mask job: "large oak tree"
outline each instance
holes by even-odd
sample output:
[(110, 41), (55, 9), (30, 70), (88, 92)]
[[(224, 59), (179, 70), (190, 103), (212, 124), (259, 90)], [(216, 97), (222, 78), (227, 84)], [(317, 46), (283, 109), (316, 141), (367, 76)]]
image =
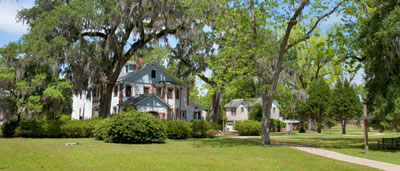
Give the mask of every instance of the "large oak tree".
[(33, 8), (21, 10), (18, 15), (20, 19), (29, 25), (30, 31), (23, 39), (26, 44), (30, 44), (40, 52), (44, 60), (51, 58), (56, 60), (59, 67), (60, 74), (72, 82), (76, 91), (84, 89), (92, 90), (96, 87), (100, 88), (100, 115), (105, 116), (110, 115), (111, 96), (120, 72), (127, 61), (137, 54), (139, 50), (151, 45), (161, 38), (171, 34), (177, 38), (191, 34), (193, 29), (202, 28), (202, 19), (214, 6), (207, 1), (153, 0), (90, 0), (86, 1), (80, 0), (72, 0), (66, 1), (58, 0), (56, 1), (35, 1)]

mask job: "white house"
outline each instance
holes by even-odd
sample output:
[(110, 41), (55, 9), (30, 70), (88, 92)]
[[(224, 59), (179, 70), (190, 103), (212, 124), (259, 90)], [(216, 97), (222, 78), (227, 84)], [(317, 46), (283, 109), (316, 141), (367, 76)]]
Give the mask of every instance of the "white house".
[[(259, 104), (263, 103), (261, 98), (257, 98), (254, 102), (248, 102), (243, 99), (234, 99), (224, 106), (226, 113), (226, 120), (225, 128), (229, 131), (235, 130), (233, 128), (236, 121), (241, 121), (250, 119), (249, 118), (249, 114), (254, 106), (255, 104)], [(279, 120), (280, 118), (280, 107), (281, 107), (277, 102), (273, 101), (271, 111), (271, 118)]]
[[(123, 68), (117, 81), (117, 86), (114, 87), (111, 103), (111, 113), (114, 114), (120, 112), (127, 107), (132, 107), (138, 111), (151, 113), (162, 119), (182, 120), (186, 121), (198, 119), (199, 120), (205, 120), (207, 116), (207, 109), (189, 102), (189, 87), (184, 84), (167, 72), (164, 68), (154, 61), (143, 64), (143, 58), (139, 57), (138, 58), (137, 62), (129, 61)], [(81, 93), (73, 96), (73, 106), (72, 119), (88, 119), (94, 116), (98, 115), (99, 103), (99, 92), (90, 93), (87, 91), (82, 91)]]

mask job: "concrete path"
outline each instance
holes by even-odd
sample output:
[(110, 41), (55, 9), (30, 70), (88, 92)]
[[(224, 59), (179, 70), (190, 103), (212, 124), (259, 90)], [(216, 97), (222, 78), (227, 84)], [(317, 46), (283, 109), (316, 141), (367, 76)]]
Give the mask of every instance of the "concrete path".
[[(319, 148), (309, 147), (299, 145), (289, 144), (275, 144), (289, 147), (306, 152), (316, 155), (347, 162), (361, 165), (379, 169), (389, 171), (400, 171), (400, 165), (393, 164), (384, 162), (367, 159), (358, 157), (356, 157), (344, 154), (323, 149)], [(222, 137), (233, 139), (247, 140), (248, 141), (259, 142), (259, 140), (250, 138), (257, 138), (256, 136), (252, 137), (253, 136), (224, 136)]]

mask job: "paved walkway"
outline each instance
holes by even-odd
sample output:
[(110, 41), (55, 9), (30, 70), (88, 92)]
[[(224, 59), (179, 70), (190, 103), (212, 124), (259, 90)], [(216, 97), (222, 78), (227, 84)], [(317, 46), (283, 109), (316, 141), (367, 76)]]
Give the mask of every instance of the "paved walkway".
[[(292, 144), (276, 144), (286, 146), (306, 152), (317, 155), (329, 158), (347, 162), (361, 165), (379, 169), (389, 171), (400, 171), (400, 165), (393, 164), (384, 162), (367, 159), (358, 157), (356, 157), (344, 154), (323, 149), (318, 148), (301, 146)], [(238, 139), (250, 141), (258, 142), (260, 141), (256, 139), (252, 139), (250, 138), (255, 138), (257, 137), (247, 136), (223, 136), (226, 138), (234, 139)]]

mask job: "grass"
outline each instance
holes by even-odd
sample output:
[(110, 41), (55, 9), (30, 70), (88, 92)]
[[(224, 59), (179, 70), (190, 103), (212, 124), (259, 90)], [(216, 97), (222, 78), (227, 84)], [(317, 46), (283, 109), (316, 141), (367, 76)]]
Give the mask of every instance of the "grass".
[(286, 143), (307, 145), (308, 146), (318, 147), (354, 156), (365, 158), (397, 164), (400, 164), (400, 150), (378, 150), (377, 141), (382, 139), (382, 137), (388, 138), (395, 137), (399, 137), (400, 135), (398, 132), (386, 132), (380, 133), (376, 130), (372, 130), (369, 133), (369, 154), (367, 155), (365, 154), (364, 145), (364, 137), (363, 128), (358, 128), (355, 126), (349, 126), (347, 129), (347, 134), (345, 135), (341, 134), (340, 126), (336, 126), (330, 129), (323, 129), (321, 135), (315, 132), (299, 133), (295, 132), (289, 133), (272, 133), (272, 142)]
[[(206, 139), (169, 140), (164, 144), (130, 145), (132, 144), (116, 144), (106, 143), (92, 139), (36, 139), (14, 138), (8, 139), (0, 138), (0, 169), (15, 170), (36, 170), (40, 169), (49, 170), (373, 170), (375, 169), (344, 162), (330, 159), (313, 155), (290, 148), (281, 146), (261, 146), (256, 143), (247, 141), (226, 139), (222, 138)], [(64, 146), (64, 143), (69, 143), (72, 142), (78, 142), (79, 144), (75, 146)]]

